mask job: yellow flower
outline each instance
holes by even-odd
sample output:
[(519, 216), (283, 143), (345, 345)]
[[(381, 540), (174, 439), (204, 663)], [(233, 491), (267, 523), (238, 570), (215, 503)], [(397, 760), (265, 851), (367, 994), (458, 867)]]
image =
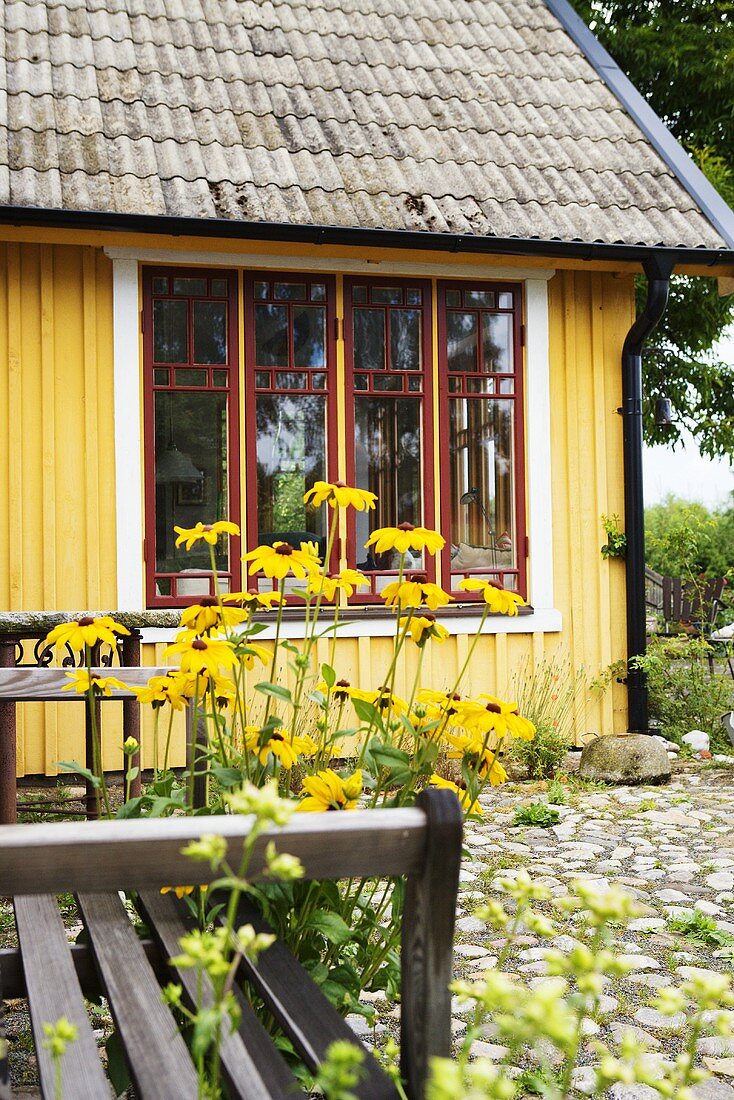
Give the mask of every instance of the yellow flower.
[(415, 527), (411, 524), (406, 522), (397, 527), (389, 527), (377, 529), (371, 533), (365, 545), (367, 547), (374, 545), (376, 553), (382, 553), (392, 549), (404, 555), (408, 550), (421, 551), (425, 549), (431, 554), (435, 554), (445, 546), (445, 540), (438, 532), (421, 527)]
[(351, 596), (357, 586), (370, 584), (368, 580), (361, 572), (354, 569), (346, 568), (336, 575), (313, 574), (308, 578), (306, 590), (311, 595), (318, 596), (320, 592), (323, 599), (330, 602), (334, 600), (337, 591), (344, 591), (347, 597)]
[(221, 667), (232, 668), (237, 662), (236, 654), (231, 643), (225, 640), (195, 638), (193, 641), (182, 641), (168, 646), (164, 652), (164, 657), (180, 655), (180, 672), (197, 675), (203, 672), (216, 679)]
[(534, 724), (519, 714), (517, 703), (507, 703), (487, 693), (481, 693), (478, 698), (489, 700), (485, 705), (486, 709), (494, 708), (506, 722), (506, 731), (516, 738), (529, 741), (534, 738), (536, 731)]
[(307, 776), (303, 782), (303, 789), (306, 793), (298, 807), (298, 811), (317, 812), (333, 810), (351, 810), (356, 807), (358, 798), (362, 790), (362, 770), (356, 770), (352, 775), (342, 779), (331, 769), (326, 769), (313, 776)]
[(81, 668), (73, 672), (67, 672), (66, 675), (71, 678), (72, 682), (64, 686), (63, 691), (75, 690), (77, 694), (86, 694), (91, 686), (96, 694), (110, 697), (113, 689), (132, 691), (127, 685), (114, 677), (101, 677), (92, 675), (90, 679), (89, 670)]
[(223, 602), (239, 603), (250, 614), (261, 608), (268, 610), (272, 608), (274, 604), (280, 604), (284, 602), (285, 598), (277, 591), (261, 593), (260, 592), (247, 592), (229, 593), (222, 597)]
[(472, 799), (466, 790), (434, 773), (429, 780), (429, 785), (442, 789), (453, 790), (462, 806), (469, 814), (481, 815), (483, 811), (478, 801)]
[(318, 557), (313, 553), (303, 549), (295, 550), (288, 542), (276, 542), (273, 546), (263, 545), (245, 555), (242, 560), (251, 562), (249, 571), (251, 575), (262, 571), (269, 578), (283, 579), (290, 572), (301, 579), (319, 569), (320, 563)]
[(195, 689), (195, 678), (174, 672), (165, 675), (151, 677), (146, 686), (134, 690), (139, 703), (152, 705), (154, 709), (168, 703), (176, 710), (182, 710), (189, 698), (193, 696)]
[(413, 617), (408, 616), (400, 617), (398, 626), (401, 631), (406, 629), (414, 643), (421, 648), (432, 638), (438, 641), (443, 641), (450, 636), (447, 629), (436, 622), (433, 615), (418, 615)]
[(408, 712), (408, 705), (406, 701), (394, 694), (391, 694), (388, 688), (384, 686), (375, 691), (368, 691), (346, 686), (343, 690), (347, 692), (352, 700), (361, 700), (370, 703), (379, 710), (390, 710), (398, 714)]
[(90, 616), (85, 616), (76, 621), (63, 623), (52, 629), (46, 637), (44, 642), (45, 646), (68, 646), (73, 652), (81, 652), (88, 646), (92, 647), (99, 643), (105, 643), (115, 648), (117, 644), (116, 634), (128, 635), (130, 630), (115, 621), (109, 616), (104, 616), (97, 618)]
[(248, 641), (243, 649), (241, 649), (241, 660), (247, 669), (253, 669), (256, 657), (261, 664), (266, 665), (272, 660), (272, 652), (262, 645)]
[(480, 774), (484, 777), (488, 777), (491, 785), (496, 786), (500, 785), (507, 780), (507, 772), (499, 761), (495, 759), (488, 770), (484, 765), (480, 770)]
[(190, 640), (194, 635), (212, 632), (221, 632), (224, 628), (232, 627), (246, 620), (249, 616), (247, 611), (237, 608), (223, 607), (216, 597), (202, 597), (199, 604), (190, 606), (183, 611), (181, 617), (181, 630), (177, 636), (178, 640)]
[(461, 696), (456, 693), (452, 695), (445, 691), (438, 691), (426, 688), (421, 688), (417, 694), (418, 701), (424, 705), (450, 717), (455, 714), (457, 706), (461, 700)]
[(261, 764), (266, 765), (270, 756), (275, 756), (287, 771), (296, 763), (300, 756), (313, 756), (318, 748), (309, 736), (292, 736), (287, 730), (282, 729), (272, 732), (267, 740), (261, 744), (260, 739), (262, 735), (259, 727), (246, 727), (245, 736), (245, 745), (251, 751), (256, 753)]
[(377, 498), (375, 494), (365, 490), (349, 487), (343, 482), (330, 483), (318, 480), (314, 485), (304, 496), (304, 503), (310, 503), (312, 507), (317, 507), (326, 502), (331, 508), (352, 506), (359, 511), (374, 509)]
[(468, 576), (458, 583), (458, 588), (465, 591), (482, 591), (485, 602), (492, 612), (509, 615), (510, 617), (518, 615), (518, 606), (525, 606), (525, 601), (519, 594), (502, 588), (490, 581)]
[(489, 730), (482, 735), (474, 733), (455, 734), (451, 733), (446, 734), (446, 740), (452, 747), (447, 753), (447, 757), (451, 759), (464, 759), (473, 767), (479, 764), (479, 770), (482, 775), (490, 768), (495, 759), (498, 740)]
[(174, 530), (177, 534), (176, 548), (185, 542), (187, 552), (198, 540), (203, 540), (210, 545), (215, 545), (220, 534), (240, 535), (240, 529), (235, 523), (228, 521), (219, 521), (212, 524), (204, 524), (200, 521), (192, 528), (185, 528), (174, 525)]
[(225, 708), (234, 704), (237, 697), (237, 692), (235, 683), (230, 678), (217, 676), (216, 678), (209, 680), (208, 686), (213, 689), (215, 705), (220, 708)]
[[(164, 895), (172, 891), (175, 892), (177, 898), (180, 899), (185, 896), (191, 894), (196, 887), (192, 886), (165, 886), (160, 889), (160, 894)], [(205, 883), (198, 888), (203, 892), (204, 892), (209, 888)]]
[(490, 731), (495, 732), (499, 738), (505, 737), (509, 729), (508, 716), (516, 712), (514, 704), (501, 703), (497, 701), (484, 702), (480, 700), (465, 700), (456, 704), (454, 715), (452, 719), (453, 724), (458, 725), (471, 732), (477, 732), (481, 737)]
[(452, 596), (444, 591), (440, 586), (411, 576), (409, 579), (401, 582), (395, 581), (382, 588), (381, 595), (387, 607), (398, 607), (402, 609), (420, 607), (424, 602), (433, 612), (453, 600)]

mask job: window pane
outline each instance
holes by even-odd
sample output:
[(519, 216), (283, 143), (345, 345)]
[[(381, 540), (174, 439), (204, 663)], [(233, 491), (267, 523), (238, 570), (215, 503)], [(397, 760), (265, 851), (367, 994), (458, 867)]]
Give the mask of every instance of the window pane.
[(275, 377), (275, 388), (282, 390), (305, 389), (307, 385), (307, 376), (305, 373), (285, 372), (278, 372)]
[(322, 284), (315, 284), (311, 286), (310, 299), (315, 302), (317, 301), (321, 302), (326, 300), (326, 286)]
[(173, 293), (177, 295), (204, 296), (207, 294), (207, 284), (205, 278), (173, 278)]
[[(189, 552), (175, 546), (174, 524), (189, 528), (198, 522), (211, 523), (228, 517), (228, 456), (227, 395), (223, 393), (194, 393), (178, 391), (156, 391), (154, 398), (156, 525), (156, 571), (185, 574), (189, 570), (210, 571), (208, 545), (199, 543)], [(218, 569), (228, 570), (228, 540), (219, 538), (216, 548)]]
[(207, 370), (187, 369), (177, 369), (175, 372), (175, 382), (177, 386), (198, 387), (203, 387), (207, 385)]
[(508, 314), (482, 314), (483, 351), (483, 368), (485, 372), (512, 372), (514, 368), (513, 361), (512, 326), (512, 316)]
[(255, 357), (258, 366), (288, 367), (288, 306), (262, 304), (255, 307)]
[(419, 288), (410, 288), (406, 290), (406, 304), (411, 305), (422, 305), (422, 290)]
[(385, 315), (383, 310), (367, 309), (356, 309), (354, 313), (353, 327), (354, 331), (354, 367), (359, 370), (372, 370), (385, 369)]
[(154, 295), (167, 294), (168, 292), (168, 279), (165, 277), (154, 277), (152, 281), (152, 291)]
[(326, 374), (322, 373), (317, 373), (312, 375), (311, 380), (312, 387), (315, 389), (326, 389)]
[(419, 370), (422, 364), (420, 331), (420, 324), (421, 314), (419, 310), (395, 310), (390, 312), (391, 364), (392, 370)]
[(255, 282), (254, 287), (254, 297), (257, 299), (266, 299), (269, 295), (269, 284), (266, 282)]
[(368, 299), (367, 286), (354, 286), (352, 292), (352, 299), (353, 303), (358, 304), (367, 303)]
[(305, 301), (307, 297), (305, 284), (297, 283), (276, 283), (274, 285), (274, 298), (280, 300)]
[(218, 387), (226, 387), (228, 384), (228, 372), (224, 370), (215, 370), (213, 373), (213, 386)]
[(162, 368), (156, 368), (154, 371), (154, 385), (169, 385), (169, 377), (170, 373), (168, 369)]
[[(413, 398), (384, 398), (357, 396), (355, 401), (355, 480), (358, 487), (376, 493), (378, 500), (375, 512), (356, 514), (357, 562), (362, 569), (390, 569), (398, 567), (398, 554), (388, 553), (377, 557), (362, 550), (370, 531), (385, 526), (396, 526), (405, 521), (418, 525), (422, 523), (421, 426), (421, 400)], [(414, 555), (407, 563), (409, 567), (422, 565), (421, 555)]]
[(300, 541), (317, 540), (323, 555), (327, 532), (325, 506), (317, 511), (306, 507), (302, 498), (316, 481), (326, 479), (326, 399), (322, 395), (259, 395), (256, 404), (257, 439), (257, 489), (259, 532), (258, 541), (263, 544), (279, 540), (292, 542), (297, 548)]
[(258, 371), (255, 375), (255, 384), (257, 388), (271, 388), (271, 377), (270, 372), (264, 372)]
[(317, 368), (326, 366), (326, 312), (323, 307), (311, 306), (296, 306), (293, 310), (294, 365), (298, 367), (308, 367)]
[(467, 290), (464, 293), (464, 306), (476, 306), (486, 308), (495, 308), (495, 292), (491, 291)]
[(514, 408), (512, 402), (463, 399), (451, 399), (449, 403), (449, 448), (452, 518), (451, 541), (452, 570), (511, 568), (516, 566), (516, 534), (515, 519), (513, 426)]
[(509, 309), (513, 308), (513, 294), (509, 292), (503, 292), (499, 294), (498, 305), (500, 309)]
[(194, 315), (194, 362), (205, 364), (227, 362), (227, 303), (211, 301), (197, 301), (193, 303)]
[(373, 387), (375, 391), (392, 392), (401, 392), (403, 388), (403, 379), (402, 375), (388, 373), (381, 375), (376, 375), (373, 380)]
[(163, 363), (186, 362), (188, 358), (188, 341), (187, 324), (188, 306), (186, 301), (178, 301), (156, 300), (153, 307), (153, 325), (154, 361)]
[(371, 292), (371, 302), (374, 304), (389, 304), (398, 305), (402, 304), (402, 290), (400, 287), (394, 288), (376, 287), (372, 287)]
[(448, 289), (446, 292), (446, 307), (459, 307), (461, 304), (461, 292), (457, 289)]
[(462, 313), (450, 312), (447, 316), (447, 342), (448, 370), (453, 371), (465, 371), (469, 372), (478, 370), (478, 353), (477, 314), (473, 312), (469, 313)]
[(226, 279), (212, 279), (211, 286), (211, 295), (218, 297), (225, 297), (228, 293), (228, 283)]

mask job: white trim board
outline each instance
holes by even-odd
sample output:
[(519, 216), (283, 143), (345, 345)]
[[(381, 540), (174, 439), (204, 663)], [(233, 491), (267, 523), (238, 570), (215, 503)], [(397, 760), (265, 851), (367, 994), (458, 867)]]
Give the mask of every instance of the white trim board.
[[(115, 436), (117, 513), (117, 603), (120, 610), (143, 610), (145, 589), (142, 550), (144, 531), (144, 506), (142, 468), (142, 425), (140, 409), (141, 366), (139, 359), (138, 324), (139, 311), (138, 262), (153, 259), (164, 264), (186, 264), (191, 256), (210, 266), (253, 266), (259, 259), (272, 268), (351, 271), (406, 271), (407, 264), (414, 273), (456, 277), (462, 275), (495, 279), (522, 278), (522, 270), (472, 265), (459, 271), (445, 266), (415, 263), (380, 265), (314, 259), (307, 257), (238, 256), (222, 253), (195, 253), (107, 248), (113, 263)], [(510, 633), (555, 632), (561, 629), (561, 613), (554, 609), (552, 534), (548, 297), (547, 282), (554, 271), (528, 270), (524, 271), (526, 344), (525, 385), (525, 422), (528, 532), (530, 547), (528, 562), (529, 593), (535, 610), (533, 616), (487, 621), (485, 633)], [(343, 636), (380, 635), (380, 620), (349, 624)], [(479, 619), (464, 618), (445, 622), (451, 633), (475, 633)]]
[(421, 261), (414, 253), (407, 252), (405, 260), (354, 260), (293, 254), (288, 256), (249, 252), (204, 252), (191, 250), (141, 249), (105, 246), (104, 252), (112, 260), (134, 260), (138, 262), (176, 266), (193, 265), (285, 271), (319, 271), (349, 274), (396, 275), (447, 278), (468, 278), (500, 281), (504, 280), (523, 281), (527, 279), (547, 281), (555, 275), (555, 269), (522, 267), (477, 263), (452, 265)]

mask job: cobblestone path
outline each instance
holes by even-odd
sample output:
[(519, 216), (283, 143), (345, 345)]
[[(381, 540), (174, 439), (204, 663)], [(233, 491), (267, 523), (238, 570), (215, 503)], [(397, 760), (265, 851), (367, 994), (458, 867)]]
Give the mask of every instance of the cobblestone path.
[[(601, 885), (616, 884), (631, 892), (645, 909), (617, 941), (618, 950), (633, 968), (603, 996), (598, 1020), (588, 1020), (588, 1032), (616, 1046), (624, 1030), (632, 1028), (660, 1060), (671, 1058), (680, 1050), (685, 1017), (663, 1017), (647, 1004), (658, 987), (677, 983), (693, 968), (731, 970), (731, 948), (702, 943), (669, 929), (670, 919), (698, 910), (716, 921), (717, 931), (734, 936), (734, 769), (685, 765), (665, 787), (588, 789), (569, 783), (566, 804), (558, 806), (560, 821), (550, 828), (512, 826), (514, 809), (539, 797), (527, 784), (507, 785), (486, 797), (484, 823), (469, 825), (465, 842), (472, 858), (464, 862), (461, 877), (456, 948), (457, 976), (471, 978), (493, 964), (502, 941), (471, 914), (481, 900), (500, 894), (496, 878), (511, 876), (524, 868), (559, 897), (567, 892), (569, 880), (584, 879)], [(693, 1090), (703, 1100), (734, 1100), (734, 1041), (707, 1037), (699, 1042), (700, 1058), (715, 1076)], [(526, 974), (531, 983), (544, 980), (543, 952), (549, 944), (562, 949), (573, 947), (573, 915), (560, 915), (562, 934), (547, 942), (530, 935), (522, 936), (504, 969)], [(607, 1094), (620, 1100), (641, 1100), (659, 1095), (647, 1086), (615, 1086)], [(593, 1094), (593, 1051), (589, 1048), (576, 1080), (581, 1093)], [(458, 1038), (466, 1028), (461, 1004), (455, 1003), (453, 1027)], [(477, 1042), (477, 1052), (500, 1053), (491, 1043)]]

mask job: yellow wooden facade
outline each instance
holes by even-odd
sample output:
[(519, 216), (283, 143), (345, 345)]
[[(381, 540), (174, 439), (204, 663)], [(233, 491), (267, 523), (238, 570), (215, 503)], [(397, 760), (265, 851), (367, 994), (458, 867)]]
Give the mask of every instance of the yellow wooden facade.
[[(262, 243), (183, 241), (161, 238), (7, 229), (0, 249), (0, 389), (4, 411), (0, 421), (0, 605), (9, 611), (116, 608), (117, 594), (113, 380), (113, 278), (104, 245), (175, 249), (194, 249), (233, 253), (233, 264), (246, 265), (248, 247), (261, 255), (268, 247)], [(615, 412), (620, 403), (620, 352), (633, 315), (633, 273), (599, 263), (594, 271), (580, 262), (534, 261), (472, 256), (473, 272), (482, 263), (490, 280), (494, 264), (556, 267), (548, 284), (553, 542), (555, 605), (562, 615), (562, 632), (485, 635), (475, 650), (466, 684), (468, 690), (509, 691), (513, 670), (525, 659), (539, 660), (560, 650), (592, 676), (625, 653), (625, 591), (623, 563), (601, 560), (601, 513), (623, 513), (622, 422)], [(82, 709), (25, 704), (19, 711), (18, 774), (54, 774), (56, 761), (82, 758)], [(381, 684), (389, 647), (388, 639), (365, 636), (338, 641), (337, 673), (364, 687)], [(626, 728), (626, 696), (617, 684), (601, 698), (588, 693), (578, 707), (576, 732), (618, 733)], [(424, 683), (448, 687), (468, 650), (471, 638), (460, 634), (426, 652)], [(464, 257), (435, 253), (392, 253), (410, 274), (427, 262), (444, 264), (447, 274), (461, 276)], [(385, 253), (316, 247), (298, 252), (332, 260), (385, 258)], [(105, 765), (120, 767), (118, 726), (107, 722)], [(145, 646), (145, 663), (155, 664), (163, 649)], [(282, 255), (287, 270), (287, 245), (270, 250)]]

